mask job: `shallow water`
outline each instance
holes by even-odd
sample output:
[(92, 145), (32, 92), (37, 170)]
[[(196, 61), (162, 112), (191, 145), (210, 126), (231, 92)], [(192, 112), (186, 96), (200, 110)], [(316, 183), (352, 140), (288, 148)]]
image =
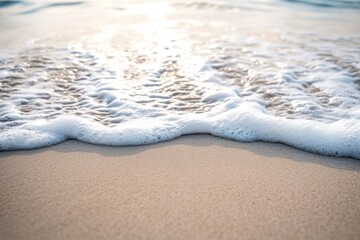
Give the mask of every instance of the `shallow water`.
[(207, 133), (240, 141), (253, 141), (258, 140), (284, 143), (309, 151), (330, 155), (360, 157), (360, 23), (360, 3), (356, 1), (293, 0), (217, 1), (176, 1), (131, 1), (127, 3), (118, 3), (111, 1), (0, 1), (0, 100), (0, 150), (28, 149), (56, 144), (70, 138), (92, 143), (110, 145), (124, 145), (145, 144), (168, 140), (185, 134)]

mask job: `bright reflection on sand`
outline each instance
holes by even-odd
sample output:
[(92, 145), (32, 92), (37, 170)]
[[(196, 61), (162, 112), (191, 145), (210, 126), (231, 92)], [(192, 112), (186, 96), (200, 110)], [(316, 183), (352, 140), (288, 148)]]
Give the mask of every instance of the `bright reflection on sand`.
[(130, 6), (128, 9), (129, 12), (135, 14), (139, 14), (147, 16), (150, 19), (155, 19), (160, 20), (158, 19), (163, 19), (170, 13), (174, 11), (173, 7), (167, 2), (158, 2), (154, 3), (150, 3), (138, 4)]

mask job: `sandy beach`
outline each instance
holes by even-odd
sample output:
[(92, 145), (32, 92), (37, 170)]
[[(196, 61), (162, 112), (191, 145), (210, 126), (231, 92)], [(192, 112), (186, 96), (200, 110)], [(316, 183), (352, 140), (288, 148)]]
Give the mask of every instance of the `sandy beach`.
[(284, 145), (258, 142), (254, 143), (240, 143), (204, 135), (184, 136), (173, 141), (152, 145), (133, 147), (111, 147), (91, 145), (72, 140), (55, 146), (36, 150), (0, 152), (0, 239), (192, 239), (360, 239), (360, 160), (328, 157), (304, 152)]

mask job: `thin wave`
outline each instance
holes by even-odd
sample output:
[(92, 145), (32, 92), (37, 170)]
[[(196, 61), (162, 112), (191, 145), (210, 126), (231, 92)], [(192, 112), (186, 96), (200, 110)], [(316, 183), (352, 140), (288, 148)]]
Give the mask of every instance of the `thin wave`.
[(78, 1), (76, 2), (59, 2), (47, 4), (27, 10), (19, 12), (18, 13), (19, 15), (30, 14), (37, 13), (37, 12), (45, 10), (50, 8), (65, 7), (70, 7), (72, 6), (85, 4), (85, 2)]
[(26, 3), (25, 1), (15, 0), (7, 0), (3, 1), (0, 1), (0, 8), (4, 8), (13, 6), (14, 5), (22, 4)]
[(346, 1), (340, 0), (282, 0), (284, 1), (293, 3), (297, 3), (306, 5), (324, 8), (347, 8), (351, 9), (355, 8), (356, 9), (360, 9), (360, 2), (357, 0), (352, 0), (354, 1), (348, 0), (344, 0)]

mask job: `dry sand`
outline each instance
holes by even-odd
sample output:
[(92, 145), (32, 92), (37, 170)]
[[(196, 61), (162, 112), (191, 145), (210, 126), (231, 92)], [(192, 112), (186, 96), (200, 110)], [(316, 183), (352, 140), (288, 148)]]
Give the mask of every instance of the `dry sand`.
[(73, 141), (68, 141), (59, 145), (37, 150), (0, 153), (0, 239), (187, 239), (360, 239), (360, 160), (326, 157), (308, 153), (279, 144), (259, 143), (239, 143), (204, 135), (182, 137), (171, 142), (139, 147), (112, 147), (96, 146)]

